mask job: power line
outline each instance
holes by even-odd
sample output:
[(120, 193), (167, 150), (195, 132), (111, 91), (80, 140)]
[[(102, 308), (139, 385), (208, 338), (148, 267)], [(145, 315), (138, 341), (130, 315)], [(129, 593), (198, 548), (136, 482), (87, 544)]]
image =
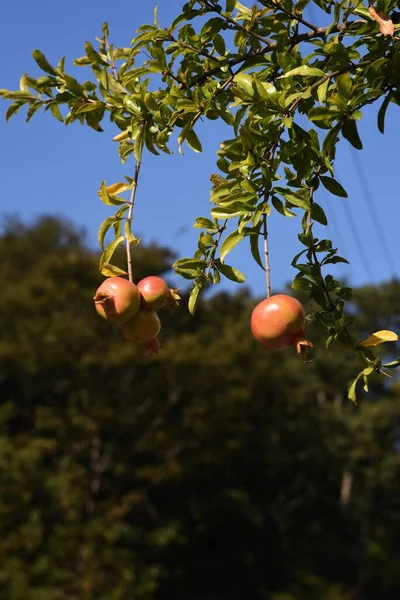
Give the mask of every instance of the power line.
[[(365, 247), (363, 240), (359, 233), (358, 227), (353, 215), (350, 207), (350, 203), (347, 203), (346, 208), (344, 208), (346, 217), (349, 223), (351, 231), (355, 241), (356, 248), (362, 263), (366, 272), (371, 280), (375, 279), (374, 278), (372, 268)], [(339, 178), (340, 178), (337, 167), (335, 167), (335, 171)]]
[(395, 277), (396, 269), (392, 257), (389, 251), (384, 232), (381, 222), (379, 212), (377, 211), (373, 197), (366, 182), (366, 177), (364, 169), (360, 160), (357, 154), (353, 148), (351, 148), (351, 153), (361, 188), (369, 209), (375, 229), (383, 254), (384, 255), (392, 277)]
[(338, 241), (339, 246), (345, 255), (348, 255), (348, 251), (346, 243), (339, 226), (338, 222), (334, 208), (333, 203), (328, 203), (326, 200), (326, 196), (323, 190), (320, 188), (318, 192), (322, 199), (324, 207), (327, 208), (329, 207), (328, 211), (329, 215), (328, 222), (328, 228), (331, 227), (333, 235)]

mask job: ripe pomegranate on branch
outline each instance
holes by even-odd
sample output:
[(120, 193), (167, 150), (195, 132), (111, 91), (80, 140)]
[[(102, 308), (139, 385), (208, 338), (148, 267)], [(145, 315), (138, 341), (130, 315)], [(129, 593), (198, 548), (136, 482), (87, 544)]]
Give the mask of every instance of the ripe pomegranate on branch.
[(265, 349), (278, 350), (291, 346), (296, 348), (297, 353), (303, 354), (307, 348), (312, 348), (312, 343), (307, 340), (304, 333), (305, 321), (305, 315), (304, 310), (300, 302), (295, 298), (282, 294), (277, 294), (266, 299), (260, 302), (254, 309), (251, 316), (251, 330), (254, 336), (261, 344)]
[[(233, 248), (248, 243), (251, 254), (266, 276), (267, 298), (254, 309), (250, 330), (268, 351), (291, 345), (302, 352), (312, 344), (304, 337), (304, 311), (295, 299), (282, 295), (271, 296), (268, 237), (269, 216), (273, 210), (286, 218), (301, 216), (298, 238), (302, 248), (291, 264), (298, 270), (291, 287), (308, 293), (313, 309), (312, 320), (326, 331), (326, 349), (339, 342), (360, 356), (364, 368), (349, 385), (349, 397), (355, 401), (357, 381), (362, 380), (366, 389), (370, 376), (400, 365), (400, 359), (384, 365), (370, 348), (398, 336), (393, 332), (377, 332), (362, 342), (354, 338), (345, 308), (353, 291), (325, 271), (330, 265), (346, 261), (327, 237), (315, 237), (316, 224), (322, 229), (329, 222), (319, 199), (319, 187), (342, 199), (348, 195), (335, 176), (335, 159), (342, 138), (359, 151), (363, 148), (357, 125), (365, 106), (379, 102), (377, 125), (383, 134), (388, 104), (400, 105), (400, 44), (396, 2), (335, 2), (328, 0), (304, 0), (296, 3), (261, 0), (248, 6), (235, 0), (187, 0), (171, 24), (160, 26), (156, 9), (153, 24), (140, 26), (129, 48), (111, 45), (107, 23), (95, 45), (85, 42), (85, 54), (74, 61), (75, 66), (89, 71), (89, 79), (82, 82), (66, 71), (64, 58), (53, 66), (41, 51), (33, 50), (33, 57), (42, 74), (37, 78), (24, 74), (18, 90), (0, 90), (0, 95), (11, 102), (6, 114), (7, 120), (26, 106), (28, 122), (40, 108), (67, 125), (76, 121), (102, 133), (101, 121), (108, 117), (117, 130), (113, 138), (123, 163), (133, 157), (134, 167), (123, 181), (108, 185), (103, 181), (98, 192), (102, 202), (115, 212), (101, 223), (98, 238), (101, 249), (100, 270), (107, 279), (95, 295), (96, 308), (101, 316), (120, 324), (125, 337), (146, 345), (148, 351), (157, 351), (160, 323), (154, 309), (177, 300), (176, 292), (152, 274), (134, 286), (134, 249), (140, 241), (131, 230), (142, 162), (145, 152), (172, 154), (169, 141), (177, 139), (180, 154), (186, 146), (198, 153), (202, 151), (201, 124), (205, 119), (222, 121), (230, 130), (230, 137), (222, 141), (217, 152), (216, 171), (211, 175), (210, 216), (195, 218), (194, 227), (200, 230), (198, 244), (193, 256), (178, 259), (173, 266), (177, 274), (192, 282), (188, 309), (194, 314), (201, 291), (210, 284), (218, 284), (223, 277), (242, 284), (246, 276), (225, 261)], [(115, 249), (126, 245), (126, 271), (112, 264)]]

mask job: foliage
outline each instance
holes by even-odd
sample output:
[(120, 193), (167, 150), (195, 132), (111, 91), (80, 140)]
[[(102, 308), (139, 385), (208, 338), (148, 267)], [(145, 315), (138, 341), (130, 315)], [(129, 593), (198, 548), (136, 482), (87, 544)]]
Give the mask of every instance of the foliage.
[[(134, 278), (130, 246), (140, 242), (132, 232), (132, 217), (143, 151), (171, 153), (169, 142), (176, 137), (180, 153), (186, 145), (196, 152), (201, 152), (200, 119), (223, 120), (231, 130), (231, 137), (221, 142), (217, 155), (218, 173), (211, 174), (211, 217), (198, 217), (193, 225), (201, 230), (195, 256), (175, 261), (175, 271), (193, 282), (188, 308), (194, 313), (201, 290), (210, 282), (219, 283), (221, 276), (242, 284), (246, 276), (225, 262), (231, 249), (247, 239), (254, 258), (269, 278), (267, 217), (273, 209), (288, 218), (302, 214), (302, 230), (298, 237), (304, 248), (291, 263), (299, 270), (292, 288), (306, 291), (314, 304), (312, 319), (325, 328), (327, 349), (339, 341), (354, 349), (360, 357), (364, 369), (358, 375), (365, 383), (384, 366), (371, 350), (359, 345), (349, 330), (351, 323), (343, 308), (351, 298), (351, 290), (324, 272), (326, 266), (347, 260), (339, 256), (331, 240), (315, 238), (313, 223), (328, 224), (324, 210), (313, 198), (320, 185), (336, 196), (347, 197), (346, 191), (334, 177), (334, 163), (338, 141), (343, 137), (358, 150), (363, 149), (357, 126), (364, 106), (381, 101), (377, 117), (379, 130), (383, 133), (387, 106), (400, 103), (400, 45), (397, 0), (380, 0), (368, 9), (360, 0), (260, 0), (250, 8), (234, 0), (188, 0), (170, 26), (160, 27), (155, 10), (154, 24), (141, 26), (128, 49), (111, 45), (106, 23), (97, 47), (86, 41), (84, 55), (73, 62), (76, 66), (89, 68), (90, 78), (82, 83), (65, 71), (64, 58), (54, 67), (38, 49), (32, 55), (44, 75), (36, 79), (25, 74), (21, 78), (19, 91), (0, 90), (3, 97), (12, 101), (7, 111), (7, 120), (26, 105), (28, 121), (40, 108), (67, 124), (77, 121), (102, 132), (101, 122), (107, 116), (120, 132), (114, 136), (123, 163), (133, 154), (136, 164), (134, 176), (108, 186), (103, 181), (98, 194), (103, 202), (117, 211), (100, 225), (99, 240), (102, 250), (99, 267), (105, 276), (122, 273), (111, 261), (117, 248), (126, 243), (129, 277)], [(307, 20), (312, 8), (325, 27)], [(265, 265), (260, 256), (259, 241), (265, 239)], [(106, 234), (113, 227), (114, 237), (104, 248)], [(355, 401), (355, 381), (349, 387), (349, 396)], [(306, 130), (306, 117), (313, 126)], [(121, 195), (130, 191), (129, 200)]]
[[(370, 397), (356, 410), (344, 410), (346, 381), (358, 367), (354, 358), (333, 346), (330, 357), (320, 349), (306, 379), (300, 362), (284, 353), (266, 354), (248, 334), (247, 319), (256, 301), (244, 290), (234, 295), (222, 293), (200, 302), (194, 318), (185, 311), (165, 310), (164, 352), (148, 361), (134, 345), (123, 341), (119, 332), (98, 318), (90, 301), (99, 280), (95, 255), (86, 249), (81, 235), (69, 225), (47, 217), (31, 227), (10, 221), (0, 239), (2, 285), (0, 295), (0, 600), (124, 600), (134, 598), (149, 600), (217, 598), (221, 600), (261, 599), (288, 600), (341, 600), (348, 598), (391, 600), (400, 594), (398, 543), (400, 532), (399, 446), (400, 388), (374, 377)], [(357, 335), (389, 326), (399, 318), (400, 285), (355, 290), (353, 302)], [(139, 246), (141, 268), (166, 275), (172, 254), (163, 248)], [(376, 312), (376, 293), (380, 294), (382, 311)], [(312, 327), (312, 334), (318, 343), (320, 332)], [(350, 474), (352, 485), (343, 491)]]

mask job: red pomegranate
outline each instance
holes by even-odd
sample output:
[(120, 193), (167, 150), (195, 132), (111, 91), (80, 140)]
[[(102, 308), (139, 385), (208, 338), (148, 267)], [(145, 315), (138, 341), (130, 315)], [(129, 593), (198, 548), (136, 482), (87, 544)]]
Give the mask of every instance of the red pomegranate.
[(147, 344), (148, 343), (150, 348), (155, 344), (149, 344), (156, 337), (162, 327), (157, 313), (151, 310), (141, 308), (137, 314), (130, 320), (124, 323), (121, 328), (122, 333), (127, 340)]
[(148, 276), (140, 281), (137, 286), (141, 294), (141, 301), (142, 307), (154, 310), (163, 306), (168, 302), (172, 302), (176, 307), (180, 298), (177, 292), (180, 290), (170, 289), (167, 284), (162, 278), (155, 276)]
[(138, 312), (140, 308), (140, 294), (136, 285), (128, 280), (121, 277), (110, 277), (103, 282), (98, 289), (94, 297), (95, 307), (99, 315), (111, 322), (116, 322), (123, 323), (134, 317)]
[(307, 340), (304, 334), (305, 318), (305, 314), (302, 306), (298, 300), (287, 295), (281, 294), (277, 294), (260, 302), (254, 309), (251, 316), (251, 330), (254, 336), (262, 345), (265, 349), (279, 350), (289, 346), (295, 346), (298, 353), (302, 353), (307, 347), (312, 347), (312, 343)]

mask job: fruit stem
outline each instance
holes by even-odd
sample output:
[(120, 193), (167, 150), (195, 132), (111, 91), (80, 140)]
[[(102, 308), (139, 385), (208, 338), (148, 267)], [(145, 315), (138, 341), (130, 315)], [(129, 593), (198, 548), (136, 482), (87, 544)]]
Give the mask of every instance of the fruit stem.
[(267, 220), (267, 216), (265, 213), (263, 216), (263, 229), (264, 247), (265, 267), (266, 277), (267, 295), (268, 299), (271, 295), (271, 288), (270, 267), (269, 254), (268, 235)]
[[(129, 209), (126, 221), (128, 233), (131, 231), (131, 226), (132, 222), (134, 205), (140, 171), (142, 159), (143, 145), (143, 140), (139, 150), (139, 159), (136, 161), (131, 193), (129, 203), (130, 201)], [(133, 283), (133, 268), (130, 239), (128, 234), (126, 234), (126, 250), (128, 270), (129, 281)]]

